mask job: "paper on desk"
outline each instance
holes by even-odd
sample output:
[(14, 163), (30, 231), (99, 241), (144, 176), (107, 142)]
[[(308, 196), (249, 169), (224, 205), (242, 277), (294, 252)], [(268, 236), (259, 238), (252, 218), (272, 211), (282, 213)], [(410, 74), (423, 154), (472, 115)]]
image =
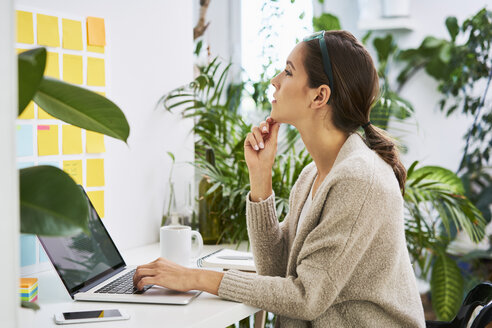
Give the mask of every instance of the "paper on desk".
[(202, 267), (206, 267), (228, 269), (234, 269), (248, 271), (256, 271), (255, 263), (253, 259), (249, 260), (229, 260), (218, 258), (221, 256), (227, 257), (228, 256), (244, 256), (253, 258), (253, 253), (249, 252), (238, 251), (229, 249), (221, 249), (221, 250), (209, 256), (203, 257), (197, 260), (197, 266)]

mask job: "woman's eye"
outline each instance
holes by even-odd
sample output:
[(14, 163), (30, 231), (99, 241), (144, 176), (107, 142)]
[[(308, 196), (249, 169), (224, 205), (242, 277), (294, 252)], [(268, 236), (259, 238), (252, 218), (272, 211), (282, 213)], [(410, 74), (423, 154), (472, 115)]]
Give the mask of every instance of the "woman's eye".
[(286, 75), (291, 76), (292, 75), (289, 71), (285, 70), (284, 70), (286, 74)]

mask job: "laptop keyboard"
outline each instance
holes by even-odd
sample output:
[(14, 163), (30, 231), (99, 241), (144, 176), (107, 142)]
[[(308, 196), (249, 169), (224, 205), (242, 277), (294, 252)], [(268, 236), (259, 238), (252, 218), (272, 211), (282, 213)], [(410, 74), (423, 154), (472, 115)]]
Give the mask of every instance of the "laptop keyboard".
[(133, 277), (135, 273), (136, 269), (134, 269), (123, 275), (117, 279), (95, 291), (95, 293), (123, 294), (142, 294), (154, 285), (147, 285), (141, 290), (137, 290), (133, 285)]

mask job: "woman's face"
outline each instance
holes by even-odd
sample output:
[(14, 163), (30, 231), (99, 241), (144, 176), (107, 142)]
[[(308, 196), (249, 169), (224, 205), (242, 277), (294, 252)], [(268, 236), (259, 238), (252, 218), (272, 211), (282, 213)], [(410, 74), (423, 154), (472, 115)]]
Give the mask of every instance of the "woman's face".
[(271, 83), (276, 89), (273, 96), (271, 116), (276, 122), (290, 124), (295, 126), (302, 119), (307, 117), (306, 112), (310, 106), (309, 93), (309, 89), (307, 85), (307, 75), (303, 63), (304, 55), (303, 42), (297, 44), (287, 58), (286, 63), (285, 70), (280, 73), (271, 80)]

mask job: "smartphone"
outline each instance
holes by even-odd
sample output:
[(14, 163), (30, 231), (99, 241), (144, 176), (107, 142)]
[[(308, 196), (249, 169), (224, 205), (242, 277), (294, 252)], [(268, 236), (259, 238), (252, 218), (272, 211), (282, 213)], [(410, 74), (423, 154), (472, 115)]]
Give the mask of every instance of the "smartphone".
[(56, 324), (70, 324), (74, 323), (97, 322), (119, 320), (126, 320), (130, 318), (129, 314), (122, 310), (116, 309), (107, 309), (105, 310), (76, 311), (74, 312), (65, 312), (54, 315), (54, 319)]

